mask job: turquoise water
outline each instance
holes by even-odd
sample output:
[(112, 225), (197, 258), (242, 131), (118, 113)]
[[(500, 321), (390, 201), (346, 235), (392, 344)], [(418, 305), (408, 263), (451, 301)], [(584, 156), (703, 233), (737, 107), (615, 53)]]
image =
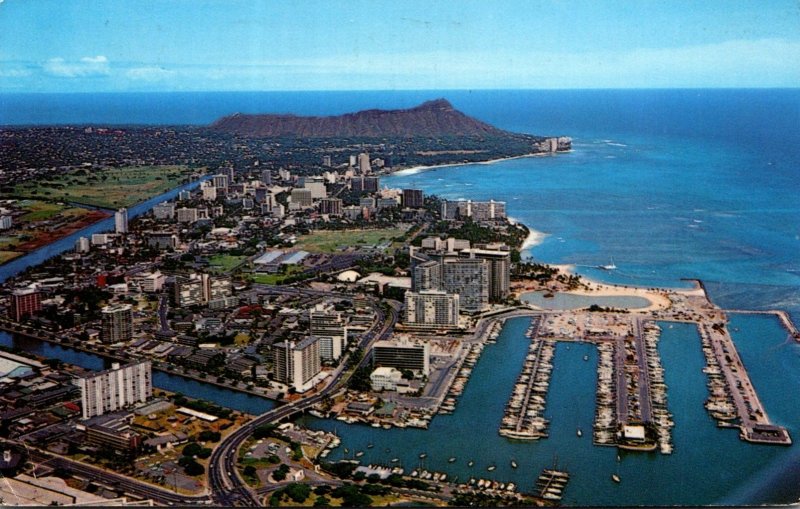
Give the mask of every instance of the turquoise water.
[[(443, 197), (506, 200), (511, 216), (548, 235), (526, 254), (546, 263), (574, 263), (578, 272), (606, 282), (642, 286), (690, 286), (683, 278), (702, 278), (714, 302), (730, 309), (786, 309), (800, 323), (800, 177), (800, 90), (467, 91), (268, 94), (157, 94), (82, 96), (0, 95), (3, 123), (207, 123), (228, 112), (294, 112), (302, 114), (333, 114), (373, 107), (406, 107), (442, 95), (466, 113), (506, 129), (536, 134), (573, 136), (574, 152), (553, 157), (521, 159), (494, 164), (454, 167), (381, 179), (389, 187), (418, 187)], [(512, 442), (497, 436), (497, 425), (528, 346), (522, 335), (526, 320), (510, 321), (497, 344), (486, 349), (453, 415), (435, 417), (429, 430), (383, 430), (310, 419), (314, 426), (337, 430), (350, 450), (365, 450), (364, 462), (377, 462), (399, 457), (406, 467), (417, 467), (419, 452), (428, 452), (425, 466), (463, 477), (471, 475), (491, 477), (485, 466), (496, 461), (495, 478), (515, 481), (528, 490), (540, 469), (557, 461), (574, 474), (565, 493), (565, 503), (598, 505), (748, 503), (785, 503), (800, 500), (800, 449), (751, 445), (739, 441), (736, 430), (719, 430), (701, 406), (706, 394), (699, 340), (693, 326), (665, 327), (660, 345), (674, 426), (675, 454), (625, 454), (617, 466), (615, 449), (591, 447), (588, 431), (594, 411), (595, 349), (590, 345), (558, 345), (547, 414), (552, 419), (551, 438), (537, 443)], [(774, 317), (733, 316), (731, 330), (769, 415), (799, 439), (800, 408), (794, 400), (800, 389), (800, 345), (788, 341)], [(608, 272), (595, 269), (613, 259), (619, 270)], [(618, 469), (622, 484), (613, 484), (608, 477)], [(580, 441), (574, 433), (579, 425), (585, 432)], [(512, 456), (520, 466), (516, 471), (508, 465)], [(471, 470), (465, 465), (469, 457), (477, 462)]]
[(638, 309), (647, 307), (652, 304), (648, 299), (636, 296), (600, 296), (580, 295), (558, 292), (549, 297), (545, 297), (546, 292), (540, 291), (535, 292), (527, 292), (521, 295), (521, 301), (528, 303), (543, 309), (554, 310), (569, 310), (586, 308), (595, 305), (620, 309)]
[[(301, 421), (314, 428), (337, 432), (344, 443), (330, 455), (330, 459), (354, 458), (356, 451), (363, 451), (362, 463), (389, 463), (396, 457), (407, 470), (419, 467), (445, 472), (461, 481), (473, 476), (517, 483), (524, 490), (531, 490), (540, 470), (556, 463), (572, 474), (563, 501), (565, 505), (686, 505), (764, 503), (784, 503), (795, 500), (797, 487), (792, 478), (775, 480), (775, 475), (798, 457), (792, 448), (751, 445), (738, 440), (738, 431), (718, 428), (702, 406), (707, 395), (700, 340), (695, 325), (660, 323), (663, 329), (659, 347), (669, 392), (669, 407), (674, 416), (673, 454), (618, 452), (616, 448), (593, 446), (591, 440), (596, 380), (597, 350), (589, 343), (558, 343), (545, 414), (551, 422), (549, 438), (531, 442), (509, 440), (496, 434), (504, 407), (527, 350), (528, 340), (523, 336), (529, 319), (520, 318), (509, 321), (495, 344), (487, 346), (453, 414), (435, 417), (428, 430), (404, 429), (385, 430), (306, 417)], [(734, 338), (742, 344), (742, 355), (747, 367), (756, 362), (750, 357), (767, 347), (774, 362), (782, 362), (787, 349), (795, 355), (789, 367), (800, 370), (799, 345), (780, 346), (787, 336), (774, 319), (755, 316), (737, 316), (733, 322), (742, 329)], [(764, 400), (768, 413), (780, 423), (798, 422), (791, 393), (771, 390)], [(760, 364), (753, 370), (753, 380), (759, 390), (770, 389), (770, 364)], [(758, 346), (743, 338), (750, 327), (760, 331)], [(619, 485), (610, 481), (613, 473), (623, 479)], [(498, 469), (490, 473), (485, 468), (494, 463)], [(516, 470), (510, 467), (511, 458), (520, 465)], [(466, 465), (469, 459), (476, 461), (472, 469)], [(583, 437), (576, 436), (578, 427), (584, 432)], [(449, 457), (456, 457), (456, 463), (448, 463)], [(423, 461), (417, 456), (428, 453)]]

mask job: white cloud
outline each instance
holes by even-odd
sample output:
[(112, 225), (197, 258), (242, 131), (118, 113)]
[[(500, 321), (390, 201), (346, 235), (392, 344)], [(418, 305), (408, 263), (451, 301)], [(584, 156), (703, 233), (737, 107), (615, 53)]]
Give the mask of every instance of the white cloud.
[[(33, 73), (27, 69), (0, 69), (0, 78), (18, 78), (30, 76)], [(0, 3), (2, 3), (2, 0), (0, 0)]]
[(125, 72), (125, 76), (129, 79), (133, 80), (150, 81), (158, 81), (173, 76), (175, 72), (161, 67), (151, 66), (146, 66), (144, 67), (137, 67), (129, 69)]
[(42, 66), (45, 72), (54, 76), (71, 78), (80, 77), (103, 76), (110, 74), (110, 67), (108, 59), (105, 56), (99, 55), (92, 57), (84, 57), (77, 61), (68, 61), (60, 57), (51, 58), (46, 62)]

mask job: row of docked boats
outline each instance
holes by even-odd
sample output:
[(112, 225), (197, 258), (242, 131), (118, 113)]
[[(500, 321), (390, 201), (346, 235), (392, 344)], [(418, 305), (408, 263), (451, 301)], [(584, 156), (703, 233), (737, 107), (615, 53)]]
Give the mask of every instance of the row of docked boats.
[(616, 389), (614, 373), (614, 345), (607, 342), (599, 342), (597, 346), (599, 357), (597, 368), (597, 382), (595, 416), (593, 431), (593, 443), (600, 445), (615, 445), (616, 441), (615, 436), (617, 429), (616, 408)]
[(535, 318), (526, 334), (531, 340), (530, 346), (524, 362), (522, 370), (514, 386), (511, 397), (505, 407), (505, 412), (500, 424), (499, 434), (511, 438), (533, 440), (547, 437), (549, 422), (543, 415), (546, 404), (546, 399), (553, 367), (552, 361), (555, 351), (555, 341), (538, 337), (536, 330), (539, 321)]
[(484, 347), (484, 343), (473, 343), (469, 345), (469, 350), (463, 359), (442, 403), (438, 409), (438, 414), (449, 414), (454, 411), (457, 403), (457, 399), (463, 392), (474, 367), (479, 359)]
[(655, 322), (646, 322), (643, 327), (643, 339), (647, 362), (651, 407), (651, 418), (654, 425), (659, 449), (662, 454), (671, 454), (673, 449), (671, 438), (671, 430), (674, 425), (671, 414), (667, 407), (667, 386), (664, 380), (664, 372), (657, 349), (661, 329)]
[(731, 393), (730, 388), (713, 348), (711, 334), (706, 325), (701, 324), (698, 328), (701, 337), (702, 349), (706, 363), (703, 371), (707, 376), (707, 387), (709, 391), (709, 396), (705, 401), (704, 406), (713, 418), (722, 426), (730, 425), (739, 418)]
[(516, 490), (516, 484), (512, 482), (504, 483), (499, 481), (479, 478), (470, 478), (464, 487), (473, 487), (478, 488), (483, 491), (490, 490), (512, 492)]
[(536, 487), (540, 498), (557, 502), (563, 497), (563, 492), (569, 479), (569, 473), (553, 469), (544, 469), (536, 481)]

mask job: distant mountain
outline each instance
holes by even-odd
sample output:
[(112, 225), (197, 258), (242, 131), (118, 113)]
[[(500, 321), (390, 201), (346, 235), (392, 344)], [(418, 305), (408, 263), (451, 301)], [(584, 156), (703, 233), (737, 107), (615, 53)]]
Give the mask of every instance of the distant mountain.
[(242, 114), (238, 113), (218, 119), (210, 127), (215, 130), (251, 137), (294, 137), (317, 138), (342, 137), (408, 137), (477, 136), (503, 136), (512, 134), (468, 116), (457, 110), (444, 98), (430, 101), (410, 109), (390, 110), (373, 109), (336, 116), (299, 116), (288, 114)]

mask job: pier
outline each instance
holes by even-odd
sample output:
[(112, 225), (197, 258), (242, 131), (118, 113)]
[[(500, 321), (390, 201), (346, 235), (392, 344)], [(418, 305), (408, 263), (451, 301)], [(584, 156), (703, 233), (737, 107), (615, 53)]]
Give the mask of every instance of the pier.
[(785, 428), (772, 424), (754, 388), (731, 337), (724, 325), (709, 325), (702, 323), (697, 327), (703, 342), (703, 347), (707, 362), (706, 372), (710, 378), (709, 387), (711, 395), (705, 406), (723, 426), (730, 426), (729, 422), (737, 418), (740, 431), (740, 438), (748, 442), (778, 445), (788, 445), (792, 443), (789, 433)]
[(551, 362), (554, 355), (554, 342), (540, 337), (537, 333), (541, 319), (534, 317), (526, 334), (531, 342), (522, 370), (514, 387), (511, 397), (506, 405), (505, 414), (501, 422), (499, 434), (511, 438), (533, 440), (548, 437), (547, 430), (549, 423), (543, 416), (550, 377), (553, 366)]

